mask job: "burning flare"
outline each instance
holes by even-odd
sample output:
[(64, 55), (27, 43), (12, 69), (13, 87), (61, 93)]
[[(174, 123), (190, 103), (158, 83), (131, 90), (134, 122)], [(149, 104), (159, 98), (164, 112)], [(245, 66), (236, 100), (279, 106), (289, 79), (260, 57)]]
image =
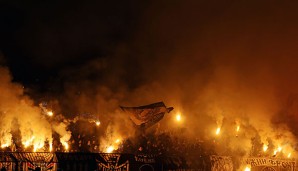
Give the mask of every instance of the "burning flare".
[(49, 116), (53, 116), (53, 112), (51, 111), (47, 111), (47, 115)]
[(181, 114), (179, 112), (176, 116), (176, 121), (179, 121), (177, 122), (181, 121)]
[(10, 147), (9, 146), (9, 144), (7, 142), (6, 144), (2, 144), (1, 147), (2, 148)]
[(236, 132), (239, 132), (240, 128), (240, 125), (237, 125), (236, 128)]
[(112, 153), (114, 151), (114, 147), (113, 146), (109, 146), (106, 150), (107, 153)]
[(219, 127), (217, 128), (215, 133), (217, 134), (215, 135), (219, 135), (221, 130), (221, 128)]
[(265, 144), (263, 146), (263, 151), (266, 152), (268, 148), (268, 146), (269, 145)]
[(32, 136), (30, 139), (24, 142), (23, 143), (24, 147), (26, 148), (30, 146), (35, 138), (35, 136)]
[(244, 170), (245, 171), (251, 171), (251, 167), (248, 165), (247, 165)]

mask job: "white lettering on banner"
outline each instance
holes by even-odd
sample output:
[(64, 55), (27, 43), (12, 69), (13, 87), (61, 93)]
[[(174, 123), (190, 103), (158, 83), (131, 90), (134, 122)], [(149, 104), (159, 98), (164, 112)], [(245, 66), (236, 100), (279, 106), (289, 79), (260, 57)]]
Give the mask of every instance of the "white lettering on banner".
[(296, 162), (293, 160), (284, 160), (280, 159), (264, 158), (245, 158), (243, 162), (246, 164), (248, 164), (252, 166), (250, 167), (263, 166), (269, 166), (274, 167), (274, 166), (278, 167), (282, 167), (288, 169), (294, 170), (295, 166), (296, 166)]
[(154, 156), (146, 155), (137, 155), (136, 154), (135, 159), (137, 162), (150, 163), (155, 163), (155, 159)]

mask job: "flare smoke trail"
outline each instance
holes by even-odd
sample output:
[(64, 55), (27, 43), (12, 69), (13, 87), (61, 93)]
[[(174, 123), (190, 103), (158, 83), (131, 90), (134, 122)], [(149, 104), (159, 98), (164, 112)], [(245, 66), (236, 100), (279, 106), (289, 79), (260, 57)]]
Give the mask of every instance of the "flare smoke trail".
[(58, 125), (54, 123), (50, 123), (42, 113), (40, 108), (34, 105), (33, 101), (29, 97), (24, 94), (24, 87), (18, 84), (13, 83), (9, 72), (7, 68), (0, 67), (0, 88), (1, 92), (0, 101), (1, 126), (0, 141), (2, 147), (7, 147), (11, 145), (13, 136), (16, 136), (16, 134), (12, 135), (19, 129), (21, 137), (13, 137), (16, 138), (20, 138), (25, 148), (33, 144), (35, 151), (45, 146), (45, 142), (52, 144), (53, 139), (52, 137), (53, 129), (66, 141), (68, 141), (70, 137), (70, 133), (66, 131), (66, 127), (56, 126)]

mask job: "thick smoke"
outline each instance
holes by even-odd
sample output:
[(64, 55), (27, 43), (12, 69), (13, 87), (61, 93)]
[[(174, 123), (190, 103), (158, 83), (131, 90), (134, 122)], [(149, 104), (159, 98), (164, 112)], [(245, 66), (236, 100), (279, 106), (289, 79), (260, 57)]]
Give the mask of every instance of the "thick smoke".
[[(297, 105), (297, 66), (296, 50), (297, 39), (295, 19), (297, 15), (291, 5), (284, 2), (269, 3), (264, 2), (246, 2), (242, 1), (222, 3), (215, 3), (202, 1), (172, 2), (152, 3), (144, 12), (138, 28), (135, 33), (133, 41), (120, 45), (111, 56), (92, 61), (80, 69), (69, 72), (64, 72), (63, 78), (69, 77), (68, 73), (72, 73), (76, 77), (66, 81), (65, 86), (67, 104), (71, 104), (75, 112), (89, 112), (98, 114), (103, 123), (118, 118), (113, 116), (119, 105), (141, 105), (162, 100), (168, 105), (174, 106), (175, 111), (165, 117), (160, 124), (162, 129), (185, 129), (187, 136), (194, 139), (215, 140), (219, 143), (218, 153), (225, 155), (224, 151), (240, 151), (241, 155), (252, 155), (252, 146), (262, 151), (262, 145), (268, 145), (272, 153), (279, 146), (283, 146), (286, 154), (296, 149), (297, 119), (295, 112)], [(175, 112), (181, 112), (184, 119), (182, 123), (177, 123), (173, 120)], [(215, 132), (219, 126), (222, 133), (216, 137)], [(238, 125), (240, 132), (235, 132)]]
[[(148, 3), (136, 21), (137, 27), (131, 27), (129, 33), (130, 38), (122, 40), (104, 55), (81, 64), (61, 69), (58, 79), (52, 79), (48, 85), (62, 87), (62, 92), (52, 94), (59, 102), (62, 113), (70, 119), (82, 114), (92, 114), (102, 122), (98, 137), (102, 144), (112, 144), (118, 136), (122, 138), (132, 136), (133, 129), (127, 116), (119, 110), (119, 105), (136, 106), (161, 101), (176, 108), (161, 121), (159, 129), (173, 131), (192, 139), (199, 139), (210, 142), (215, 142), (217, 154), (247, 156), (262, 153), (263, 146), (268, 146), (268, 156), (273, 154), (278, 147), (282, 147), (285, 155), (296, 150), (298, 130), (297, 121), (298, 77), (294, 75), (298, 72), (297, 46), (298, 41), (297, 28), (297, 15), (295, 7), (292, 3), (275, 1), (227, 1), (223, 2), (203, 1), (166, 1)], [(182, 115), (182, 122), (177, 123), (174, 118), (179, 111)], [(22, 95), (21, 88), (17, 88), (18, 94), (6, 96), (11, 98)], [(2, 106), (14, 106), (5, 100)], [(20, 106), (29, 104), (24, 102), (19, 102)], [(217, 128), (220, 128), (220, 134), (216, 135)], [(14, 119), (9, 115), (5, 115), (10, 120)], [(11, 130), (3, 129), (4, 133)], [(34, 113), (36, 109), (29, 109)]]
[[(35, 106), (33, 101), (29, 97), (24, 94), (24, 87), (18, 84), (12, 82), (12, 79), (9, 72), (7, 68), (1, 67), (0, 70), (0, 86), (1, 94), (0, 98), (1, 130), (1, 135), (0, 142), (2, 147), (7, 147), (12, 145), (12, 141), (14, 137), (14, 143), (22, 143), (16, 145), (21, 145), (25, 148), (32, 147), (34, 151), (40, 150), (40, 149), (45, 147), (46, 142), (51, 146), (53, 139), (52, 135), (53, 129), (66, 141), (68, 141), (70, 137), (70, 133), (66, 132), (66, 126), (63, 127), (54, 125), (49, 120), (46, 116), (42, 114), (42, 111), (39, 107)], [(20, 135), (16, 134), (19, 130)]]

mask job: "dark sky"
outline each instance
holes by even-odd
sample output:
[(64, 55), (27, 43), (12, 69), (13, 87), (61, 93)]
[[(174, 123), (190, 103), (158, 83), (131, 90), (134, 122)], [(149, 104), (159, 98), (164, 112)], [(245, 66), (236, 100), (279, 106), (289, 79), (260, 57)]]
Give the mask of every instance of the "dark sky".
[(139, 17), (144, 4), (138, 4), (132, 1), (91, 1), (85, 2), (71, 1), (1, 1), (0, 5), (1, 11), (0, 17), (1, 27), (1, 49), (7, 65), (10, 69), (15, 80), (27, 85), (34, 84), (45, 84), (52, 77), (56, 77), (58, 73), (68, 67), (78, 67), (87, 62), (93, 59), (107, 57), (114, 53), (116, 47), (121, 43), (127, 43), (131, 39), (139, 21)]
[[(14, 81), (28, 88), (28, 93), (32, 98), (48, 96), (57, 98), (62, 109), (66, 113), (95, 112), (110, 113), (121, 104), (138, 105), (162, 100), (191, 114), (195, 122), (204, 125), (204, 119), (215, 118), (217, 114), (224, 113), (226, 117), (244, 116), (265, 119), (274, 124), (286, 123), (292, 130), (297, 130), (298, 88), (298, 57), (298, 17), (296, 1), (264, 0), (191, 0), (139, 1), (135, 0), (123, 1), (119, 0), (105, 1), (96, 0), (92, 1), (42, 1), (30, 0), (26, 1), (0, 0), (0, 37), (1, 61), (10, 71)], [(198, 115), (202, 120), (197, 121)], [(252, 123), (259, 125), (258, 121)]]

